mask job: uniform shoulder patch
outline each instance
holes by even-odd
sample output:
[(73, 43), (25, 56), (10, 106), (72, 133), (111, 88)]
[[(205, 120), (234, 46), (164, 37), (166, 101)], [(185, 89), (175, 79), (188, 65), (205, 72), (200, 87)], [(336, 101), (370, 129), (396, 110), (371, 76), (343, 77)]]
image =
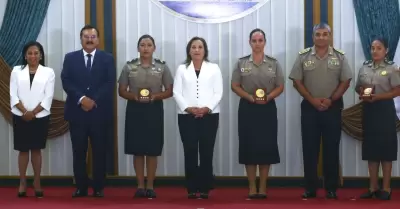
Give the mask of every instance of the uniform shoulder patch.
[(277, 59), (273, 57), (268, 55), (266, 55), (264, 56), (270, 59), (275, 60)]
[(127, 61), (127, 64), (134, 64), (135, 63), (140, 59), (136, 58), (134, 59), (130, 60), (132, 61)]
[(299, 52), (300, 55), (307, 53), (311, 51), (311, 50), (310, 46), (309, 48), (304, 49)]
[(249, 59), (251, 55), (249, 55), (239, 58), (239, 60), (245, 59)]
[(154, 61), (161, 64), (165, 64), (165, 61), (161, 60), (157, 58), (153, 59), (156, 60)]
[(389, 65), (393, 65), (394, 63), (395, 62), (385, 59), (384, 62)]
[(334, 51), (335, 51), (339, 53), (340, 54), (344, 55), (346, 53), (344, 51), (334, 48), (333, 47)]
[(368, 60), (364, 62), (363, 65), (368, 65), (372, 63), (372, 60)]

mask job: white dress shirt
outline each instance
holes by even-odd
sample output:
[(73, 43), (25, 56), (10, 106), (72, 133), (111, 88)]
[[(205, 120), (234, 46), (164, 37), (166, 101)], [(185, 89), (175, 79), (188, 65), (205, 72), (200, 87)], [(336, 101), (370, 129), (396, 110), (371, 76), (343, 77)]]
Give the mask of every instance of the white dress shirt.
[(223, 90), (223, 83), (221, 71), (218, 65), (210, 62), (203, 61), (198, 78), (197, 76), (192, 61), (188, 67), (183, 64), (179, 66), (175, 74), (174, 82), (173, 95), (175, 100), (177, 104), (178, 114), (189, 114), (184, 110), (190, 107), (208, 107), (211, 111), (211, 113), (220, 113), (220, 102), (222, 98)]
[(10, 83), (10, 100), (11, 112), (16, 115), (21, 116), (25, 114), (19, 110), (16, 105), (21, 102), (27, 111), (32, 111), (40, 104), (44, 109), (35, 116), (38, 118), (44, 117), (50, 115), (50, 111), (54, 94), (55, 77), (54, 70), (51, 68), (40, 65), (38, 67), (31, 85), (30, 80), (30, 76), (29, 69), (28, 65), (23, 68), (20, 66), (15, 66), (11, 72)]

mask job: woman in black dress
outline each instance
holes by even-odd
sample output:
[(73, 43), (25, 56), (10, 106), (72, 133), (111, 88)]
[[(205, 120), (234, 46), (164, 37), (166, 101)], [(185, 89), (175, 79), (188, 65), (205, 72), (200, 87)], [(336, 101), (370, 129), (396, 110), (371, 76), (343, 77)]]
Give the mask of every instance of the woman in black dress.
[[(238, 115), (239, 147), (239, 163), (245, 165), (249, 183), (249, 198), (266, 198), (266, 186), (270, 165), (279, 163), (280, 159), (277, 141), (278, 122), (277, 117), (277, 109), (274, 99), (282, 93), (284, 88), (284, 80), (281, 67), (278, 61), (274, 58), (264, 54), (264, 49), (266, 42), (265, 33), (260, 29), (255, 29), (250, 34), (249, 39), (249, 43), (252, 49), (252, 54), (239, 59), (232, 75), (231, 88), (241, 98), (239, 106)], [(257, 165), (260, 173), (260, 182), (258, 191), (257, 192), (256, 177)]]
[[(396, 112), (393, 98), (400, 95), (400, 73), (398, 67), (391, 61), (389, 61), (385, 58), (388, 51), (387, 40), (380, 38), (375, 38), (371, 45), (371, 50), (372, 60), (366, 61), (359, 71), (356, 87), (356, 90), (359, 95), (363, 105), (363, 118), (362, 122), (363, 128), (362, 159), (368, 161), (369, 172), (370, 176), (370, 188), (368, 192), (361, 195), (361, 198), (369, 198), (376, 197), (385, 200), (389, 200), (391, 196), (391, 189), (390, 184), (392, 169), (392, 161), (397, 161), (398, 146), (396, 128)], [(378, 184), (378, 174), (380, 165), (382, 165), (383, 175), (383, 187), (380, 191)], [(371, 94), (367, 92), (372, 90)]]
[(22, 64), (13, 68), (10, 79), (10, 100), (11, 110), (13, 117), (14, 149), (19, 151), (18, 160), (20, 179), (18, 197), (26, 197), (26, 172), (30, 156), (34, 175), (34, 188), (36, 197), (43, 197), (43, 192), (40, 183), (40, 177), (42, 162), (42, 157), (41, 150), (45, 148), (48, 134), (48, 128), (50, 116), (50, 112), (54, 91), (55, 75), (53, 69), (44, 66), (44, 53), (42, 45), (37, 42), (29, 42), (24, 47), (22, 53), (23, 57)]
[[(126, 109), (125, 130), (125, 154), (129, 154), (134, 155), (134, 167), (138, 183), (138, 188), (134, 197), (142, 197), (155, 198), (156, 196), (153, 186), (157, 165), (157, 157), (162, 154), (164, 139), (164, 119), (163, 100), (172, 96), (173, 79), (169, 69), (165, 62), (158, 59), (153, 58), (153, 53), (156, 48), (154, 40), (150, 35), (142, 35), (137, 44), (137, 48), (140, 54), (140, 57), (127, 62), (122, 71), (119, 80), (119, 95), (123, 98), (128, 100)], [(147, 170), (147, 182), (145, 187), (145, 180), (144, 173), (145, 161)]]

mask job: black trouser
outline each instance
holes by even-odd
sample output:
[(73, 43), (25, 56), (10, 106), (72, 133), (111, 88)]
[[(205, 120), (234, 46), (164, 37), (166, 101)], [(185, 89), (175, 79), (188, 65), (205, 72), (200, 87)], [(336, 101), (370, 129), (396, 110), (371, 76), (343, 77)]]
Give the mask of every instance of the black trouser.
[(90, 139), (92, 151), (93, 161), (93, 184), (92, 186), (95, 191), (103, 190), (106, 174), (106, 150), (107, 128), (104, 124), (96, 123), (85, 122), (69, 122), (72, 145), (73, 153), (73, 171), (77, 189), (84, 190), (88, 190), (89, 182), (86, 166), (87, 159), (88, 141)]
[(319, 111), (307, 101), (303, 100), (301, 104), (301, 123), (302, 137), (303, 157), (305, 184), (306, 190), (315, 192), (318, 187), (318, 181), (317, 170), (321, 139), (322, 137), (323, 161), (323, 168), (325, 188), (328, 191), (336, 191), (339, 181), (339, 148), (341, 136), (341, 112), (343, 105), (343, 100), (338, 100), (332, 103), (331, 107), (325, 111)]
[[(192, 115), (178, 114), (178, 121), (179, 129), (184, 150), (185, 171), (186, 185), (188, 193), (203, 192), (207, 193), (213, 186), (214, 175), (213, 174), (213, 155), (215, 142), (219, 121), (219, 114), (208, 114), (201, 118), (196, 118)], [(198, 163), (198, 156), (200, 156), (200, 166)]]

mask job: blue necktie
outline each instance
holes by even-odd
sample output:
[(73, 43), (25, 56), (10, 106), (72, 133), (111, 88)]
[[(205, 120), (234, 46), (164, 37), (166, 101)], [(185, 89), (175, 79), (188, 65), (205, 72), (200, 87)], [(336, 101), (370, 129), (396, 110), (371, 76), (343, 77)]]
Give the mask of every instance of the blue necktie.
[(91, 59), (92, 55), (90, 54), (85, 55), (88, 57), (87, 63), (86, 66), (87, 70), (90, 71), (92, 66), (92, 62)]

